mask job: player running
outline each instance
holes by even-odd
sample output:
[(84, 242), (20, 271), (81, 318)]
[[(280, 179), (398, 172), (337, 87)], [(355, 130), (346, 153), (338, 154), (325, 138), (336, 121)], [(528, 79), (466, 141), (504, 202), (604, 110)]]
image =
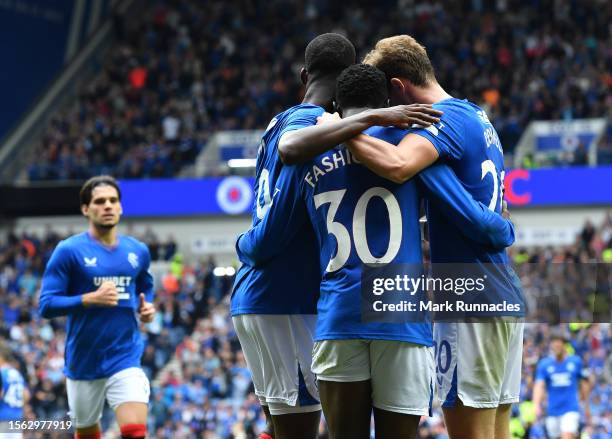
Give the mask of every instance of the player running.
[[(423, 315), (408, 323), (362, 322), (360, 290), (363, 263), (421, 263), (419, 216), (419, 197), (415, 181), (397, 184), (378, 176), (359, 164), (343, 146), (338, 146), (302, 166), (283, 168), (275, 190), (278, 195), (265, 218), (240, 239), (245, 254), (258, 253), (262, 247), (270, 252), (283, 243), (279, 234), (287, 240), (298, 233), (303, 211), (307, 212), (314, 227), (321, 250), (321, 269), (323, 275), (312, 367), (318, 378), (322, 404), (332, 439), (369, 438), (370, 415), (374, 408), (376, 438), (415, 437), (420, 416), (428, 414), (433, 393), (434, 378), (431, 325)], [(509, 222), (473, 200), (447, 166), (435, 166), (422, 173), (422, 178), (432, 197), (445, 205), (449, 216), (468, 232), (488, 243), (507, 245), (513, 241), (513, 229)], [(346, 117), (355, 121), (364, 110), (381, 107), (387, 103), (387, 88), (384, 74), (372, 66), (357, 65), (347, 68), (338, 78), (337, 101)], [(333, 123), (295, 131), (306, 136), (308, 142), (324, 141), (336, 134)], [(375, 127), (367, 131), (370, 135), (398, 143), (406, 133), (402, 129)]]
[[(235, 328), (251, 373), (256, 392), (267, 416), (271, 415), (272, 423), (260, 438), (316, 438), (321, 410), (315, 378), (310, 369), (320, 280), (318, 250), (315, 236), (305, 211), (286, 210), (297, 222), (295, 233), (289, 236), (282, 226), (271, 231), (269, 245), (259, 247), (253, 252), (248, 242), (240, 238), (237, 243), (238, 256), (243, 264), (237, 274), (231, 300), (231, 311)], [(305, 51), (305, 67), (301, 72), (301, 79), (306, 88), (303, 103), (274, 116), (263, 136), (257, 158), (255, 191), (256, 199), (253, 208), (253, 227), (263, 222), (272, 206), (289, 209), (283, 200), (290, 194), (279, 186), (278, 179), (281, 171), (292, 173), (295, 168), (283, 166), (283, 161), (291, 159), (284, 152), (283, 145), (290, 143), (295, 130), (314, 125), (321, 114), (332, 110), (337, 76), (344, 68), (355, 63), (355, 50), (351, 42), (339, 34), (322, 34), (310, 42)], [(387, 109), (372, 113), (364, 128), (377, 123), (399, 124), (420, 123), (426, 125), (439, 119), (426, 113), (426, 107), (405, 107), (393, 110)], [(283, 243), (275, 246), (273, 240), (277, 240)]]
[(538, 418), (542, 417), (544, 397), (547, 393), (546, 426), (547, 434), (550, 439), (573, 439), (578, 438), (580, 413), (579, 395), (584, 404), (585, 418), (590, 419), (589, 397), (590, 387), (588, 372), (583, 366), (581, 358), (575, 355), (567, 355), (565, 346), (566, 340), (561, 334), (555, 334), (551, 339), (551, 355), (539, 361), (536, 371), (536, 381), (533, 396), (533, 400)]
[(144, 346), (135, 312), (143, 323), (152, 322), (155, 311), (153, 304), (153, 279), (149, 272), (150, 256), (147, 246), (133, 237), (117, 234), (117, 227), (122, 211), (120, 189), (115, 179), (107, 175), (90, 178), (82, 187), (80, 193), (81, 213), (88, 218), (89, 229), (60, 242), (52, 254), (43, 276), (40, 300), (40, 313), (45, 319), (67, 315), (67, 337), (65, 351), (65, 365), (66, 383), (70, 413), (76, 427), (76, 438), (88, 439), (101, 438), (100, 420), (105, 399), (114, 411), (121, 431), (121, 438), (145, 438), (147, 409), (150, 391), (148, 379), (139, 366)]
[(11, 363), (12, 357), (10, 349), (4, 345), (0, 343), (0, 437), (8, 439), (17, 439), (23, 436), (15, 427), (13, 423), (22, 421), (24, 417), (24, 406), (29, 397), (29, 393), (26, 387), (24, 378), (18, 370)]

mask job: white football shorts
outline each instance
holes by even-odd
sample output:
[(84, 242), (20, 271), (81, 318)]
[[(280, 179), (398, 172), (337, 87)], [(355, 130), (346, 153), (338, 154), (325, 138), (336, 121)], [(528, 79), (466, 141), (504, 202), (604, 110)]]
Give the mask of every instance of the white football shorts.
[(312, 369), (319, 380), (326, 381), (349, 382), (371, 380), (373, 406), (382, 410), (411, 415), (430, 415), (434, 389), (434, 355), (433, 348), (401, 341), (386, 340), (342, 339), (340, 340), (326, 340), (315, 343)]
[(92, 380), (74, 380), (67, 378), (66, 382), (69, 410), (69, 415), (72, 419), (76, 428), (88, 427), (97, 424), (101, 417), (105, 399), (108, 401), (110, 407), (114, 410), (121, 404), (129, 402), (136, 402), (149, 403), (150, 387), (149, 381), (142, 369), (135, 367), (122, 370), (107, 378)]
[(520, 319), (513, 317), (498, 317), (496, 318), (480, 319), (474, 322), (435, 322), (434, 327), (434, 336), (436, 356), (436, 374), (439, 400), (444, 408), (454, 407), (458, 399), (466, 406), (477, 408), (495, 408), (501, 405), (519, 402), (520, 389), (524, 323)]
[(316, 379), (310, 368), (312, 358), (313, 340), (317, 315), (275, 315), (243, 314), (232, 318), (247, 364), (251, 372), (256, 395), (259, 397), (261, 404), (268, 407), (272, 415), (313, 412), (321, 410)]
[(568, 412), (560, 416), (550, 416), (546, 417), (545, 423), (548, 436), (552, 439), (557, 439), (561, 437), (562, 433), (569, 433), (577, 436), (579, 429), (579, 422), (580, 416), (579, 412)]

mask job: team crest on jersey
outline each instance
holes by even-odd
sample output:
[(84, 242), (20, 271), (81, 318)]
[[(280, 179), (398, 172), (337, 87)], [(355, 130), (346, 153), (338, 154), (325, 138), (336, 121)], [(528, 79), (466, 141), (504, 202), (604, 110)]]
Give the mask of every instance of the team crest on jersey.
[(97, 267), (97, 257), (90, 258), (84, 257), (85, 268), (86, 267)]
[(553, 373), (554, 372), (554, 368), (553, 366), (549, 366), (547, 369), (548, 374), (549, 373)]
[(132, 267), (132, 268), (136, 269), (137, 268), (139, 264), (138, 257), (135, 253), (131, 252), (128, 255), (128, 261)]
[(573, 363), (569, 363), (568, 365), (567, 363), (567, 367), (568, 371), (573, 372), (575, 369), (575, 365)]

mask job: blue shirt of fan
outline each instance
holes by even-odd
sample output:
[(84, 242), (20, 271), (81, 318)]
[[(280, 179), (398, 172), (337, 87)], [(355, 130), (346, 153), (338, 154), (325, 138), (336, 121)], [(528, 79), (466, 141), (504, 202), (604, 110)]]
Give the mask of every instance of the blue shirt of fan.
[(14, 367), (0, 367), (0, 373), (2, 386), (2, 390), (0, 400), (0, 422), (23, 420), (23, 415), (25, 382), (20, 372)]
[[(434, 108), (444, 112), (439, 123), (427, 128), (412, 129), (410, 132), (424, 137), (432, 143), (439, 153), (439, 162), (447, 164), (452, 169), (467, 191), (478, 201), (489, 207), (491, 211), (501, 213), (503, 193), (503, 181), (505, 173), (502, 146), (495, 130), (484, 111), (476, 105), (466, 100), (450, 98), (433, 105)], [(471, 239), (463, 233), (459, 227), (446, 219), (439, 204), (430, 202), (426, 204), (431, 258), (432, 263), (474, 263), (477, 272), (487, 274), (486, 303), (501, 304), (504, 300), (511, 304), (520, 304), (520, 311), (475, 312), (466, 313), (467, 316), (525, 316), (525, 304), (519, 278), (514, 272), (504, 249), (496, 248)]]
[(588, 372), (583, 368), (582, 361), (579, 356), (571, 355), (566, 357), (560, 362), (552, 357), (547, 357), (539, 361), (536, 371), (536, 381), (541, 380), (545, 382), (548, 400), (547, 410), (548, 416), (560, 416), (570, 412), (580, 412), (578, 396), (580, 379), (588, 379)]
[(239, 237), (236, 247), (239, 259), (243, 263), (236, 276), (231, 301), (231, 314), (315, 314), (320, 280), (319, 265), (319, 254), (313, 229), (304, 210), (289, 211), (293, 207), (285, 202), (285, 198), (288, 194), (279, 184), (278, 180), (282, 170), (288, 173), (296, 172), (299, 168), (295, 166), (284, 166), (278, 155), (278, 143), (283, 134), (293, 130), (315, 125), (318, 117), (325, 111), (322, 107), (309, 104), (299, 104), (277, 115), (273, 118), (263, 135), (257, 157), (254, 191), (256, 195), (252, 210), (252, 224), (254, 228), (267, 217), (270, 206), (275, 205), (278, 209), (287, 210), (283, 214), (295, 218), (294, 226), (290, 231), (283, 225), (269, 230), (271, 237), (263, 246), (252, 246), (252, 240), (244, 238), (252, 229)]
[[(79, 380), (90, 380), (108, 377), (128, 367), (139, 367), (144, 345), (139, 328), (139, 322), (136, 314), (139, 304), (139, 294), (144, 293), (147, 302), (153, 302), (153, 278), (149, 272), (150, 254), (145, 244), (129, 236), (119, 235), (116, 247), (105, 246), (86, 232), (71, 237), (59, 243), (48, 262), (42, 281), (40, 304), (41, 315), (47, 319), (67, 314), (65, 358), (65, 373), (68, 378)], [(83, 307), (80, 295), (97, 290), (104, 281), (114, 281), (119, 294), (118, 305), (113, 307), (94, 306)]]

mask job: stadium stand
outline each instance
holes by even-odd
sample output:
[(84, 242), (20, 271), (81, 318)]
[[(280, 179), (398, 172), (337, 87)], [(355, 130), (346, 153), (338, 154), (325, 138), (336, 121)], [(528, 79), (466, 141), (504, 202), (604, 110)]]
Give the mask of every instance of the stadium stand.
[[(226, 439), (253, 438), (266, 424), (251, 383), (250, 376), (229, 316), (229, 296), (233, 277), (214, 275), (215, 259), (192, 264), (173, 257), (170, 263), (163, 262), (166, 271), (157, 282), (157, 319), (146, 327), (147, 346), (142, 359), (144, 369), (153, 383), (149, 422), (149, 428), (155, 438), (183, 438), (200, 437)], [(28, 419), (60, 419), (65, 417), (67, 409), (63, 373), (64, 321), (48, 321), (37, 316), (37, 298), (42, 270), (60, 236), (50, 228), (43, 236), (10, 233), (0, 245), (0, 338), (8, 340), (33, 395), (26, 411)], [(610, 324), (562, 324), (571, 342), (570, 350), (580, 356), (590, 369), (594, 387), (591, 397), (592, 422), (589, 428), (590, 439), (607, 439), (612, 432), (612, 349), (612, 328)], [(520, 266), (563, 262), (577, 266), (582, 262), (612, 262), (612, 213), (600, 225), (586, 223), (573, 246), (541, 249), (513, 249), (512, 256), (524, 283), (530, 285), (534, 270), (521, 270)], [(531, 400), (536, 363), (547, 354), (552, 325), (531, 323), (526, 327), (521, 404), (515, 407), (513, 433), (515, 438), (543, 438), (542, 422), (536, 422)], [(422, 422), (418, 438), (442, 439), (447, 437), (440, 408), (436, 407), (433, 417)], [(574, 281), (569, 269), (565, 278), (540, 277), (540, 289), (553, 292), (556, 286)], [(141, 238), (146, 241), (156, 233), (148, 228)], [(112, 417), (108, 410), (103, 419), (106, 427)], [(327, 438), (323, 422), (321, 438)]]
[[(139, 15), (126, 20), (98, 75), (66, 106), (58, 108), (31, 154), (25, 177), (29, 181), (80, 180), (105, 172), (122, 179), (175, 177), (202, 151), (211, 135), (223, 130), (263, 129), (274, 114), (300, 100), (302, 89), (296, 81), (301, 50), (313, 35), (331, 30), (344, 33), (355, 43), (360, 59), (378, 38), (408, 31), (427, 46), (441, 83), (455, 96), (471, 99), (487, 109), (507, 153), (512, 153), (530, 121), (608, 118), (608, 127), (597, 148), (597, 164), (612, 164), (612, 47), (611, 43), (612, 1), (520, 0), (433, 2), (409, 0), (347, 0), (339, 2), (271, 0), (267, 1), (176, 0), (149, 2)], [(143, 331), (148, 343), (143, 356), (143, 368), (152, 381), (149, 428), (151, 438), (253, 439), (265, 424), (229, 314), (229, 297), (233, 276), (215, 276), (215, 259), (197, 262), (184, 258), (174, 236), (163, 237), (149, 228), (138, 237), (147, 243), (155, 262), (164, 271), (156, 277), (158, 315)], [(63, 372), (64, 319), (44, 320), (38, 314), (37, 298), (44, 266), (61, 236), (50, 228), (41, 237), (20, 231), (0, 238), (0, 340), (9, 344), (33, 395), (26, 407), (26, 419), (66, 419), (67, 406)], [(586, 223), (572, 246), (513, 248), (510, 253), (526, 285), (545, 293), (576, 282), (575, 277), (533, 276), (538, 264), (563, 263), (571, 267), (586, 263), (612, 263), (612, 214), (601, 224)], [(590, 369), (594, 387), (591, 397), (592, 422), (584, 431), (589, 439), (612, 438), (612, 329), (610, 324), (561, 324), (571, 341), (567, 348), (581, 357)], [(532, 396), (536, 363), (547, 353), (552, 326), (532, 323), (526, 326), (521, 403), (514, 408), (512, 424), (513, 438), (544, 438), (543, 423), (535, 419)], [(447, 439), (440, 407), (436, 407), (433, 417), (422, 421), (420, 439)], [(525, 168), (587, 164), (583, 151), (542, 164), (528, 157), (522, 164)], [(102, 423), (108, 429), (112, 417), (107, 409)], [(322, 422), (320, 438), (328, 438)]]
[[(525, 3), (517, 0), (490, 2), (416, 2), (411, 0), (374, 2), (350, 0), (340, 3), (275, 1), (200, 2), (182, 0), (171, 2), (157, 2), (126, 22), (124, 32), (108, 53), (101, 73), (85, 86), (76, 101), (56, 112), (32, 158), (27, 173), (29, 181), (83, 179), (95, 174), (109, 173), (118, 178), (166, 177), (175, 175), (203, 149), (209, 136), (219, 130), (263, 128), (274, 114), (299, 101), (301, 90), (297, 82), (299, 53), (312, 36), (333, 29), (347, 34), (363, 56), (378, 38), (408, 31), (427, 46), (440, 81), (453, 96), (465, 97), (484, 106), (495, 125), (507, 154), (511, 153), (530, 120), (570, 120), (595, 117), (610, 117), (612, 76), (609, 21), (612, 15), (612, 5), (604, 0), (583, 2), (544, 0)], [(566, 164), (585, 164), (579, 153), (561, 161)]]

